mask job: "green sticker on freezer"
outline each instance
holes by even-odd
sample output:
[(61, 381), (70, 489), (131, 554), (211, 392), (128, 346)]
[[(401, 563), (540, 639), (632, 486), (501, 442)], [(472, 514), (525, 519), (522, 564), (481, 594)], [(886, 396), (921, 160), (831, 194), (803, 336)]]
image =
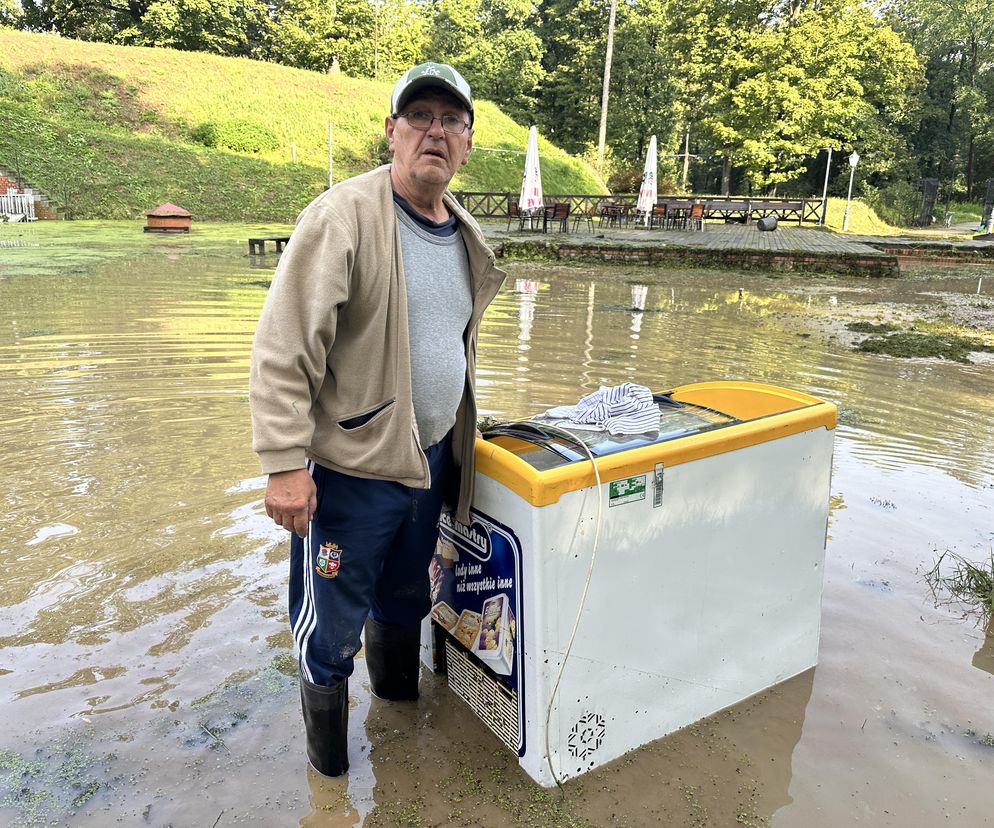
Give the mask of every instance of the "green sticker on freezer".
[(646, 487), (646, 475), (642, 475), (609, 482), (609, 505), (612, 507), (636, 501), (641, 501), (645, 499)]

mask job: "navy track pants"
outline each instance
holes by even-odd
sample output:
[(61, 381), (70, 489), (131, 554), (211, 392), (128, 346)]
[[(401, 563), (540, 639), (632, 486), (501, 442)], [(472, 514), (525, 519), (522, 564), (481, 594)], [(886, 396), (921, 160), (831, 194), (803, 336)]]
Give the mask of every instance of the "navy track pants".
[(311, 462), (307, 463), (317, 487), (317, 509), (304, 540), (293, 534), (291, 541), (289, 592), (290, 621), (303, 677), (315, 684), (330, 687), (353, 673), (354, 657), (361, 647), (360, 634), (368, 614), (384, 624), (406, 627), (417, 626), (430, 610), (428, 569), (438, 537), (438, 522), (445, 490), (454, 472), (450, 436), (426, 450), (431, 472), (431, 489), (415, 489), (394, 482), (353, 477)]

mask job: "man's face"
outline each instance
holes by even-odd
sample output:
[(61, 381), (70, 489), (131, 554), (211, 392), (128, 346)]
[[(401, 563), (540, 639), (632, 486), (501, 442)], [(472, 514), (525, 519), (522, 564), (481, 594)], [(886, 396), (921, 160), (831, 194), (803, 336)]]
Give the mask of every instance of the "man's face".
[[(469, 114), (456, 98), (445, 93), (428, 90), (409, 100), (402, 108), (398, 118), (386, 118), (386, 134), (393, 157), (394, 170), (414, 193), (424, 188), (432, 191), (447, 186), (459, 167), (467, 163), (472, 143), (472, 130), (468, 128), (461, 134), (454, 134), (443, 131), (439, 118), (452, 114), (467, 124), (470, 120)], [(436, 116), (428, 130), (413, 128), (404, 115), (413, 112), (426, 112)]]

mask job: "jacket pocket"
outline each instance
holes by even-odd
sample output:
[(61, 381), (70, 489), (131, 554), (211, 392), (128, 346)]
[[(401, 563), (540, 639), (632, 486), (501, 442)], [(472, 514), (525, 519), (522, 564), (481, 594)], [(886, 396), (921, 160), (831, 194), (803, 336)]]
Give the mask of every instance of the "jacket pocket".
[(359, 413), (338, 421), (338, 426), (344, 431), (352, 433), (359, 430), (367, 426), (376, 420), (381, 418), (392, 410), (396, 400), (392, 399), (380, 404), (369, 410)]

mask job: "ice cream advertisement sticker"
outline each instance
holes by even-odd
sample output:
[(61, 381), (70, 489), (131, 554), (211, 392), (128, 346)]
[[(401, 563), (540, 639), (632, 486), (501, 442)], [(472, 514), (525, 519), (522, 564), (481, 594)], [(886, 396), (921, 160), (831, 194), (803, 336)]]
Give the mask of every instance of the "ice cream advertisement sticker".
[(613, 507), (632, 502), (645, 500), (646, 491), (646, 475), (641, 475), (609, 482), (609, 506)]
[(432, 606), (429, 613), (436, 630), (441, 629), (472, 657), (471, 663), (489, 680), (511, 692), (511, 703), (518, 711), (514, 737), (507, 743), (524, 753), (524, 699), (522, 663), (523, 643), (520, 637), (523, 623), (521, 585), (521, 544), (511, 529), (474, 509), (471, 524), (465, 525), (453, 520), (451, 513), (443, 511), (434, 558), (429, 568)]

